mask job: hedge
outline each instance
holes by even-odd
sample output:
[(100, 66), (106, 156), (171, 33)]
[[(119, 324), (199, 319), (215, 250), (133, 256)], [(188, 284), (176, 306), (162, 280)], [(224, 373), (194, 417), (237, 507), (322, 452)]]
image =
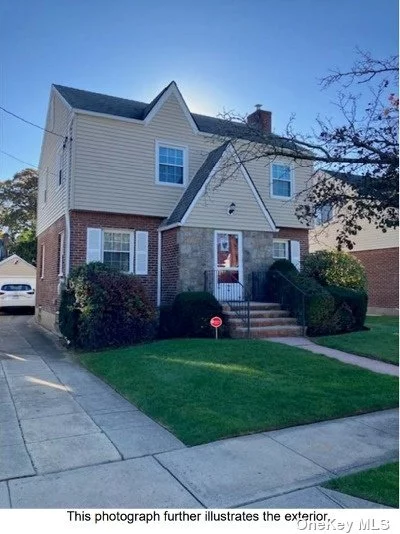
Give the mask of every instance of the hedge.
[(337, 286), (366, 291), (367, 281), (364, 267), (358, 259), (348, 253), (337, 251), (318, 251), (313, 253), (308, 254), (304, 259), (302, 267), (302, 273), (317, 280), (322, 286)]
[[(366, 292), (331, 286), (323, 286), (316, 280), (298, 272), (295, 268), (290, 269), (287, 264), (281, 261), (273, 263), (268, 272), (269, 294), (274, 302), (279, 302), (290, 311), (292, 315), (296, 317), (300, 325), (305, 324), (307, 335), (314, 336), (335, 334), (348, 331), (362, 329), (365, 320), (367, 305), (367, 297)], [(304, 303), (304, 317), (303, 314), (303, 301)], [(294, 287), (295, 285), (299, 290), (298, 292)]]
[(154, 334), (156, 314), (154, 309), (139, 278), (133, 275), (122, 273), (103, 264), (95, 262), (84, 265), (73, 270), (68, 280), (67, 287), (62, 293), (61, 299), (59, 321), (60, 330), (63, 335), (73, 346), (89, 350), (135, 343), (152, 338)]
[(160, 337), (211, 337), (215, 335), (215, 329), (208, 323), (213, 316), (220, 316), (223, 320), (223, 326), (219, 329), (219, 333), (222, 337), (227, 335), (228, 329), (225, 323), (221, 304), (217, 301), (213, 295), (207, 292), (184, 292), (177, 295), (171, 306), (164, 306), (160, 308), (160, 314), (159, 333)]

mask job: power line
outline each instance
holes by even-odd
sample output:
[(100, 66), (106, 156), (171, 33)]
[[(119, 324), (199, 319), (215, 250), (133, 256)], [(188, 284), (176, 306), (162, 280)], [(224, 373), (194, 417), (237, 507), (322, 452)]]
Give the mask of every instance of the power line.
[(0, 105), (0, 110), (1, 110), (10, 115), (24, 122), (25, 123), (35, 127), (41, 130), (64, 139), (67, 137), (65, 136), (64, 136), (42, 127), (10, 111), (1, 106)]
[(38, 167), (37, 166), (23, 160), (11, 154), (0, 149), (0, 152), (5, 155), (21, 163), (28, 165), (33, 168), (38, 169)]

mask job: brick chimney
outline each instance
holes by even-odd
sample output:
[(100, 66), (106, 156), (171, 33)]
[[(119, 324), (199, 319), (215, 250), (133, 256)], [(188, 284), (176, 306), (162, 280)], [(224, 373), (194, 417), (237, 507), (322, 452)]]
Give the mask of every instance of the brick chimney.
[(266, 111), (261, 109), (261, 104), (256, 104), (256, 111), (251, 114), (247, 117), (247, 125), (258, 128), (264, 133), (272, 133), (272, 114), (270, 111)]

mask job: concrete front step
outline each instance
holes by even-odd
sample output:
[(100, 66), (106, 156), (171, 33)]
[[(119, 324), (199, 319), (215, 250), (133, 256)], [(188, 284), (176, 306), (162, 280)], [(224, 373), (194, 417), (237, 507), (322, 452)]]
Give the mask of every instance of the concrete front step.
[[(258, 338), (281, 337), (302, 336), (302, 328), (297, 325), (272, 325), (274, 326), (252, 327), (250, 329), (250, 338)], [(247, 328), (243, 327), (237, 327), (231, 331), (231, 336), (234, 338), (243, 338), (247, 337)]]
[[(250, 309), (249, 313), (251, 319), (260, 318), (282, 318), (289, 317), (289, 312), (285, 310), (278, 310), (280, 309), (272, 310), (254, 310)], [(236, 311), (229, 310), (231, 311), (224, 311), (224, 313), (229, 319), (237, 317)]]
[[(281, 308), (279, 303), (272, 303), (254, 302), (250, 302), (249, 305), (250, 310), (280, 310), (280, 307)], [(230, 304), (223, 304), (223, 310), (224, 312), (229, 311), (235, 307), (235, 306), (240, 307), (244, 306), (243, 305), (242, 301), (236, 305), (234, 301)]]
[[(274, 326), (273, 325), (277, 326), (296, 325), (297, 323), (296, 318), (286, 317), (262, 317), (258, 318), (250, 317), (250, 327)], [(229, 317), (229, 323), (233, 328), (243, 326), (243, 320), (237, 317)]]

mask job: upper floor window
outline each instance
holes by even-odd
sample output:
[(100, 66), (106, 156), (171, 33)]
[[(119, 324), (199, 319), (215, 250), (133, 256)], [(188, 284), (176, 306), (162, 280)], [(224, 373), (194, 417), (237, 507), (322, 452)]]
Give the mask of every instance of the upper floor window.
[(62, 184), (63, 180), (63, 149), (62, 147), (58, 150), (57, 157), (57, 177), (59, 187)]
[(291, 165), (278, 163), (273, 163), (271, 166), (271, 197), (286, 198), (291, 198), (293, 195), (293, 179)]
[(322, 206), (316, 210), (315, 221), (316, 225), (321, 225), (328, 222), (332, 219), (333, 213), (332, 206), (329, 204), (325, 204), (327, 205)]
[(175, 146), (159, 143), (157, 143), (156, 150), (157, 150), (156, 157), (157, 162), (156, 167), (156, 179), (158, 183), (170, 185), (184, 185), (186, 178), (186, 156), (187, 148)]

